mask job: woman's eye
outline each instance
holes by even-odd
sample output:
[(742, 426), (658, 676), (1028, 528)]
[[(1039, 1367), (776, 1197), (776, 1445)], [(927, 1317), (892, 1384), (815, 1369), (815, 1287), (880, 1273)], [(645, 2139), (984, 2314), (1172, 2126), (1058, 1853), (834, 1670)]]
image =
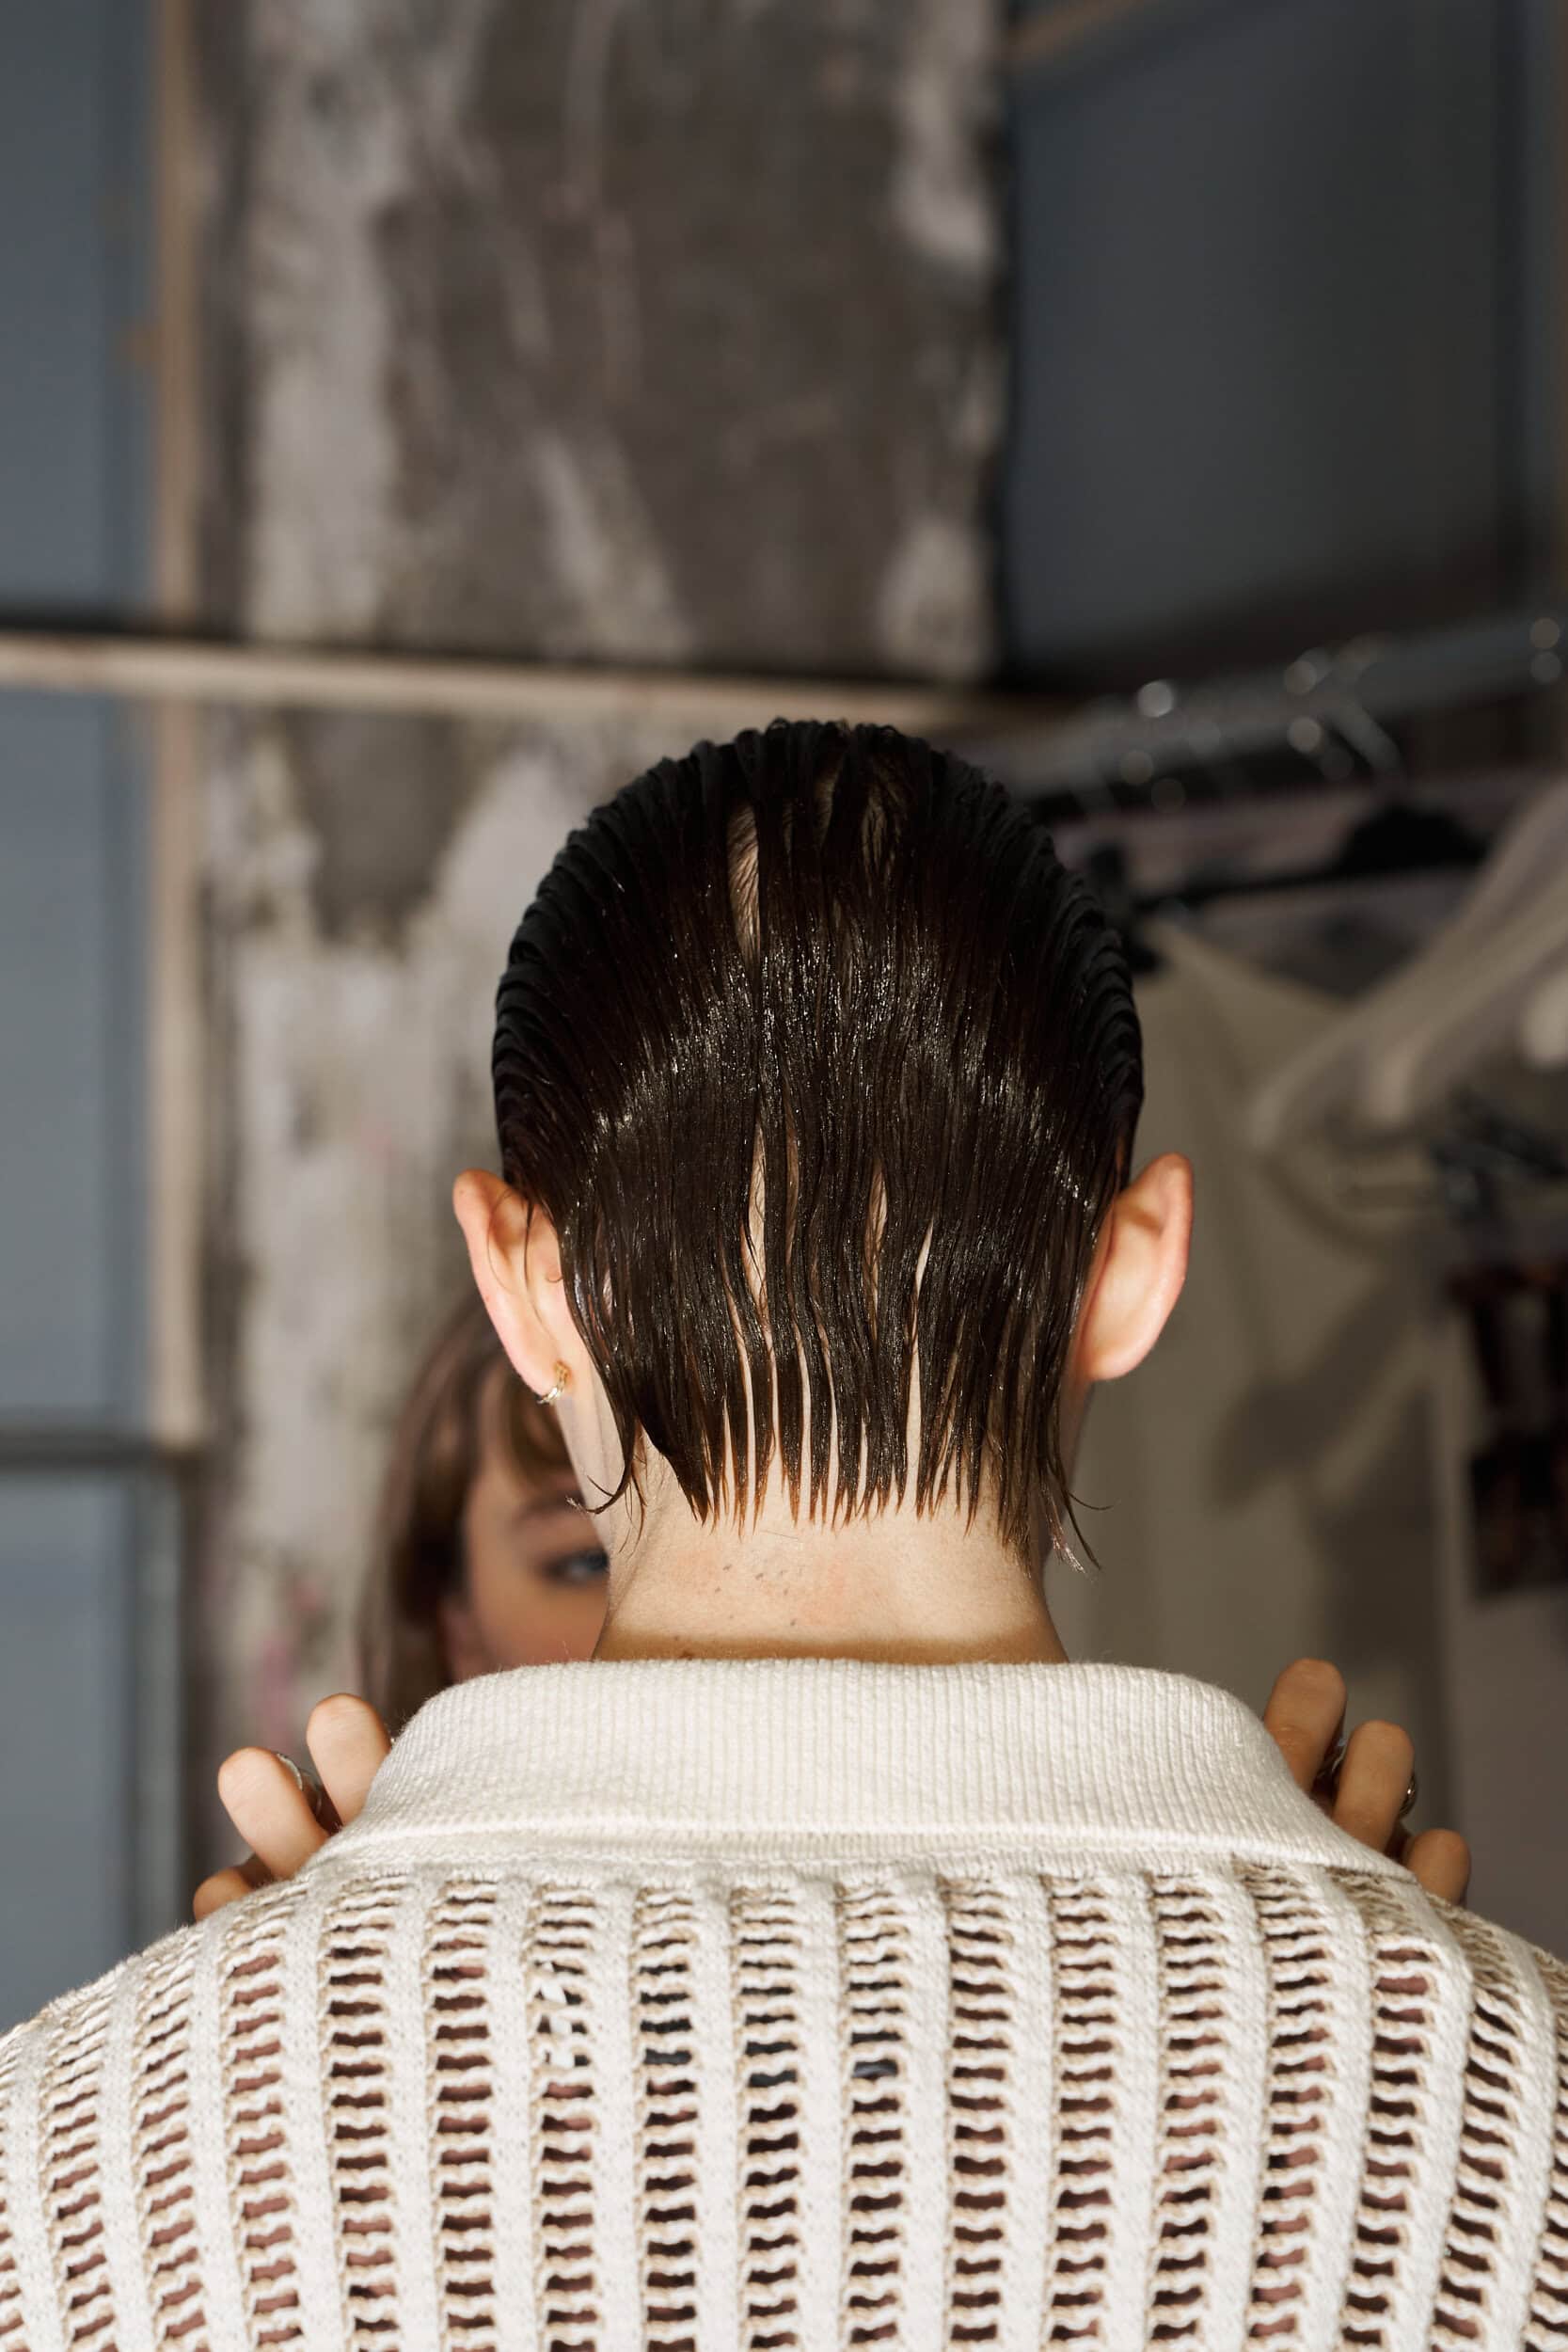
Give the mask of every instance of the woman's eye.
[(546, 1572), (550, 1581), (573, 1587), (587, 1586), (602, 1580), (608, 1571), (608, 1557), (602, 1549), (591, 1548), (572, 1553), (548, 1564)]

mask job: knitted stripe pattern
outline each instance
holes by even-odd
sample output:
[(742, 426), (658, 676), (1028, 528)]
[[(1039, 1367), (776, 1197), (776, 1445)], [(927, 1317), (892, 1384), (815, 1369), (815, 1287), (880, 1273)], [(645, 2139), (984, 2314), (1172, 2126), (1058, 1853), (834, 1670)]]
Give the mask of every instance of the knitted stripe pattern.
[[(1121, 1669), (537, 1669), (435, 1702), (395, 1750), (365, 1817), (298, 1876), (164, 1942), (0, 2042), (0, 2352), (225, 2352), (242, 2346), (531, 2352), (824, 2352), (843, 2346), (1439, 2346), (1568, 2347), (1568, 1969), (1341, 1838), (1272, 1765), (1266, 1735), (1225, 1694)], [(677, 1811), (703, 1754), (724, 1750), (726, 1712), (788, 1715), (805, 1689), (806, 1714), (850, 1709), (849, 1731), (793, 1786), (715, 1785), (703, 1810)], [(1145, 1804), (1142, 1852), (1076, 1819), (1023, 1820), (1066, 1725), (1086, 1724), (1140, 1735), (1104, 1811)], [(1036, 1738), (984, 1760), (997, 1805), (963, 1851), (962, 1787), (900, 1751), (936, 1708), (976, 1738), (1018, 1719)], [(641, 1736), (647, 1826), (628, 1829), (621, 1789), (575, 1816), (581, 1748)], [(1154, 1756), (1196, 1732), (1195, 1764), (1220, 1787), (1161, 1804)], [(813, 1773), (863, 1765), (872, 1791), (845, 1788), (837, 1840)], [(1094, 1758), (1063, 1761), (1063, 1815), (1097, 1786)], [(1231, 1851), (1209, 1851), (1192, 1804), (1239, 1822)], [(863, 1815), (919, 1811), (890, 1832)]]

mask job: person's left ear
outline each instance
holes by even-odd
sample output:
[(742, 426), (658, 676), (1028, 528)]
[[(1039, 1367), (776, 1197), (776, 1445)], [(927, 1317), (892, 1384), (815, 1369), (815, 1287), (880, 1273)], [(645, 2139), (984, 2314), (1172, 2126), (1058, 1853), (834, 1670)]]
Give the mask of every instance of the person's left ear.
[(1074, 1344), (1074, 1370), (1080, 1381), (1089, 1385), (1121, 1376), (1142, 1362), (1161, 1334), (1183, 1287), (1189, 1257), (1193, 1211), (1193, 1170), (1182, 1154), (1161, 1154), (1118, 1194), (1109, 1212), (1087, 1296), (1081, 1311)]
[(535, 1205), (531, 1206), (497, 1176), (471, 1168), (459, 1177), (453, 1189), (453, 1208), (466, 1240), (474, 1278), (501, 1344), (519, 1377), (538, 1395), (555, 1388), (563, 1365), (570, 1380), (584, 1381), (591, 1365), (567, 1303), (558, 1238), (548, 1216)]

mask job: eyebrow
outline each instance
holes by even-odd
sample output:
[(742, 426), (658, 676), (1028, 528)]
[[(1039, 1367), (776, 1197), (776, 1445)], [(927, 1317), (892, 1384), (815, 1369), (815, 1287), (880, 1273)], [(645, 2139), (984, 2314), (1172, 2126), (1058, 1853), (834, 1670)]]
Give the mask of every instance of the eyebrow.
[(540, 1496), (516, 1507), (515, 1518), (519, 1522), (556, 1515), (562, 1511), (580, 1512), (579, 1500), (574, 1492), (563, 1492), (551, 1496)]

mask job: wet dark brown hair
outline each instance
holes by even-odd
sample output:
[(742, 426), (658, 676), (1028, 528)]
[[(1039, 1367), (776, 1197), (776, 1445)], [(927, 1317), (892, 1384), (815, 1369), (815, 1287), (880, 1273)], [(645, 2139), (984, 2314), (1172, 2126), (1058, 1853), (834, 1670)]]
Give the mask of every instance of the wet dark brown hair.
[[(913, 1492), (922, 1511), (952, 1491), (973, 1517), (983, 1496), (1022, 1555), (1065, 1535), (1059, 1393), (1097, 1233), (1125, 1168), (1142, 1096), (1140, 1039), (1122, 953), (1094, 900), (1025, 811), (971, 766), (891, 730), (785, 722), (657, 766), (618, 793), (568, 839), (518, 928), (499, 993), (493, 1075), (504, 1174), (554, 1222), (576, 1320), (604, 1384), (635, 1486), (644, 1440), (665, 1457), (691, 1508), (703, 1518), (755, 1502), (776, 1455), (796, 1507), (836, 1518)], [(913, 1465), (907, 1441), (912, 1387), (920, 1416)]]
[(466, 1573), (463, 1520), (468, 1495), (480, 1470), (487, 1399), (493, 1386), (503, 1406), (500, 1424), (519, 1473), (532, 1484), (552, 1480), (567, 1462), (555, 1415), (537, 1404), (513, 1372), (477, 1293), (471, 1293), (441, 1327), (423, 1360), (397, 1423), (378, 1511), (372, 1565), (362, 1595), (359, 1629), (362, 1689), (394, 1732), (451, 1678), (440, 1632), (441, 1600), (462, 1590)]

